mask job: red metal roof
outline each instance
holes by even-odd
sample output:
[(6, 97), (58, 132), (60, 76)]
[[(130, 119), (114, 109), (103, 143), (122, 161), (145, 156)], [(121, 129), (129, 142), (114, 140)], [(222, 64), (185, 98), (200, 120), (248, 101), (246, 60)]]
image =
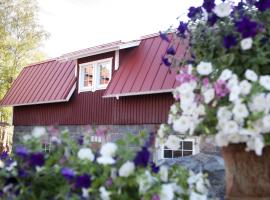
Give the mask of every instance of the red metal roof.
[[(174, 70), (170, 71), (165, 65), (161, 63), (162, 58), (166, 53), (166, 51), (172, 44), (162, 40), (158, 35), (153, 37), (147, 37), (143, 39), (138, 47), (131, 50), (120, 56), (120, 66), (118, 70), (111, 81), (105, 93), (104, 92), (104, 97), (115, 97), (137, 95), (158, 93), (171, 92), (175, 87), (179, 85), (175, 79), (176, 71)], [(182, 43), (173, 44), (176, 48), (176, 57), (183, 57), (187, 46), (188, 45), (186, 41)]]
[(68, 101), (76, 86), (76, 80), (75, 71), (76, 61), (70, 61), (60, 62), (56, 60), (50, 60), (45, 62), (35, 64), (24, 68), (19, 75), (12, 85), (10, 89), (0, 103), (1, 106), (14, 106), (25, 105), (38, 104)]

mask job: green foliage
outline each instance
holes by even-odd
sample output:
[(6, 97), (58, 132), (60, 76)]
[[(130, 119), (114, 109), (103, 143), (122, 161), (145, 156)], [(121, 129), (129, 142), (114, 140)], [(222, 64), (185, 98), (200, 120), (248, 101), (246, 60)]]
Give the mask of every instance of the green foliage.
[[(38, 23), (37, 16), (38, 9), (36, 0), (0, 0), (0, 99), (2, 99), (16, 77), (23, 67), (32, 62), (34, 62), (44, 58), (42, 54), (39, 49), (41, 43), (48, 35), (42, 28)], [(11, 109), (0, 108), (0, 121), (9, 121), (10, 119)]]

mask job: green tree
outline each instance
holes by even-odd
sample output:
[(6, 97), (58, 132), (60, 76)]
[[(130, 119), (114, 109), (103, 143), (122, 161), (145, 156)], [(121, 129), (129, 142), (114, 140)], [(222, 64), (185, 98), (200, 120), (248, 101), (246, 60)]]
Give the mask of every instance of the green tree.
[[(38, 4), (36, 0), (0, 0), (0, 99), (2, 99), (16, 77), (23, 67), (32, 62), (37, 61), (42, 58), (40, 48), (42, 41), (48, 37), (48, 35), (39, 24), (38, 19)], [(0, 108), (0, 121), (9, 121), (11, 112), (10, 108)]]

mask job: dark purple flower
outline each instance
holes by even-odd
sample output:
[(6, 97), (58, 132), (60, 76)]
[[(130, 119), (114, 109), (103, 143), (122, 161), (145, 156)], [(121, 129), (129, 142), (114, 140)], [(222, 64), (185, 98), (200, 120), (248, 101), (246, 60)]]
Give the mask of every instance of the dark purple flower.
[(169, 59), (163, 56), (162, 58), (162, 62), (165, 66), (170, 67), (172, 63), (169, 61)]
[(218, 16), (217, 15), (213, 13), (214, 14), (209, 15), (208, 18), (208, 23), (211, 27), (212, 26), (217, 22)]
[(170, 38), (169, 40), (167, 33), (162, 33), (160, 30), (159, 35), (160, 33), (160, 38), (165, 41), (170, 42)]
[(235, 36), (231, 34), (226, 36), (225, 36), (223, 40), (223, 46), (227, 49), (229, 49), (237, 44), (237, 40)]
[(258, 25), (256, 21), (251, 21), (248, 17), (244, 16), (246, 17), (243, 17), (241, 21), (236, 22), (236, 28), (239, 33), (241, 33), (242, 37), (245, 38), (250, 37), (254, 37), (257, 33), (258, 29)]
[(4, 151), (3, 151), (0, 156), (0, 159), (3, 160), (7, 159), (9, 157), (8, 152)]
[(174, 47), (172, 46), (167, 49), (167, 54), (171, 55), (175, 55), (176, 53), (176, 51)]
[(203, 5), (202, 3), (202, 7), (209, 13), (213, 11), (212, 10), (215, 6), (215, 0), (204, 0)]
[(76, 188), (89, 188), (91, 184), (91, 177), (87, 174), (82, 174), (84, 175), (77, 176), (76, 179)]
[(179, 33), (183, 35), (184, 33), (185, 35), (185, 31), (186, 32), (188, 28), (188, 24), (183, 22), (184, 21), (180, 21), (180, 23), (177, 29)]
[(39, 152), (35, 153), (32, 153), (30, 156), (30, 165), (34, 167), (39, 166), (40, 166), (40, 167), (44, 165), (45, 161), (44, 154)]
[(158, 173), (159, 171), (159, 166), (158, 166), (153, 162), (152, 161), (150, 165), (151, 165), (152, 172), (154, 173)]
[(246, 0), (246, 3), (249, 5), (254, 5), (256, 1), (257, 0)]
[(25, 170), (21, 169), (19, 169), (18, 172), (18, 176), (22, 178), (27, 177), (27, 174)]
[(193, 7), (193, 6), (189, 8), (189, 12), (188, 12), (187, 16), (192, 19), (193, 18), (198, 14), (200, 14), (202, 12), (201, 7)]
[(215, 92), (216, 94), (219, 98), (224, 97), (228, 94), (229, 94), (229, 90), (225, 81), (221, 80), (218, 80), (214, 85)]
[(137, 166), (141, 166), (146, 167), (149, 161), (150, 157), (150, 152), (149, 152), (147, 147), (144, 146), (138, 153), (137, 151), (137, 154), (134, 160), (135, 165)]
[(23, 158), (24, 158), (28, 157), (29, 153), (28, 149), (27, 148), (22, 146), (18, 146), (15, 151), (15, 154), (20, 157)]
[(77, 141), (79, 145), (83, 145), (84, 140), (84, 136), (82, 135), (80, 135), (77, 140)]
[(61, 169), (61, 173), (63, 177), (64, 176), (67, 180), (73, 180), (75, 176), (75, 173), (73, 169), (66, 167), (65, 167)]
[(259, 11), (263, 11), (261, 12), (265, 11), (270, 8), (270, 0), (259, 0), (259, 1), (255, 3), (255, 4)]

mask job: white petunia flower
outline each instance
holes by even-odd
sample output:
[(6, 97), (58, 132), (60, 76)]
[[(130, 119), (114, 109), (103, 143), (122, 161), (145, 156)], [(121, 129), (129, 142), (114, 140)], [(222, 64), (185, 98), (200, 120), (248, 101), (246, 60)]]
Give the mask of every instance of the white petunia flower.
[(219, 107), (217, 114), (218, 119), (221, 120), (221, 119), (225, 121), (227, 121), (231, 120), (232, 116), (232, 112), (226, 107)]
[(197, 71), (199, 74), (205, 76), (203, 75), (208, 75), (212, 73), (213, 69), (212, 64), (209, 62), (205, 62), (201, 61), (198, 65), (197, 67)]
[(32, 131), (32, 136), (35, 138), (39, 138), (45, 135), (46, 133), (46, 129), (43, 127), (35, 127)]
[(79, 159), (84, 160), (88, 160), (93, 161), (94, 159), (94, 155), (91, 150), (92, 149), (86, 148), (82, 148), (79, 150), (77, 155)]
[(235, 121), (231, 120), (232, 121), (229, 121), (226, 123), (225, 124), (222, 130), (223, 130), (223, 133), (228, 134), (237, 134), (239, 130), (239, 126), (238, 125)]
[(211, 102), (215, 97), (215, 90), (213, 89), (209, 89), (203, 92), (204, 102), (207, 104)]
[(109, 142), (109, 143), (104, 144), (101, 148), (100, 153), (102, 156), (109, 157), (113, 157), (115, 154), (117, 149), (117, 145), (114, 143)]
[(139, 193), (141, 194), (145, 194), (151, 187), (154, 184), (155, 180), (155, 176), (154, 178), (148, 170), (146, 170), (145, 173), (137, 178), (137, 181), (139, 185)]
[(260, 94), (253, 96), (251, 101), (248, 105), (250, 110), (253, 112), (267, 112), (269, 109), (269, 101), (268, 103), (264, 93), (260, 93)]
[(167, 123), (170, 124), (172, 124), (174, 119), (174, 116), (170, 114), (169, 113)]
[(241, 92), (241, 94), (246, 95), (248, 95), (250, 93), (252, 86), (247, 80), (242, 80), (244, 81), (241, 81), (239, 85)]
[(226, 85), (229, 89), (230, 90), (234, 87), (238, 86), (239, 84), (238, 78), (237, 75), (233, 74), (232, 76), (228, 81), (227, 85)]
[(245, 75), (246, 79), (251, 80), (249, 81), (256, 82), (258, 79), (258, 77), (256, 73), (252, 70), (248, 70), (250, 69), (246, 70)]
[(232, 77), (232, 71), (228, 69), (225, 69), (225, 71), (224, 69), (218, 79), (219, 80), (227, 81), (228, 80)]
[(262, 85), (265, 89), (270, 90), (270, 76), (268, 75), (264, 75), (266, 76), (261, 76), (259, 80), (260, 85)]
[(128, 177), (132, 174), (134, 173), (135, 167), (134, 163), (130, 161), (128, 161), (122, 165), (119, 170), (119, 176), (122, 177)]
[(188, 82), (182, 84), (177, 88), (175, 89), (181, 94), (193, 92), (194, 88), (193, 89), (194, 86)]
[(229, 100), (232, 102), (238, 102), (239, 100), (239, 96), (241, 92), (241, 90), (239, 86), (236, 85), (232, 87), (230, 91)]
[(248, 50), (252, 48), (252, 45), (253, 41), (251, 37), (247, 37), (249, 38), (242, 39), (240, 45), (241, 45), (241, 49), (244, 50)]
[(160, 200), (173, 200), (174, 198), (174, 192), (173, 185), (171, 184), (163, 184), (161, 189), (160, 196)]
[(170, 108), (171, 113), (176, 114), (178, 112), (178, 108), (174, 103)]
[(203, 194), (199, 194), (193, 191), (190, 193), (190, 195), (189, 200), (207, 200), (207, 195)]
[(87, 200), (89, 197), (89, 193), (88, 189), (84, 188), (82, 188), (82, 197), (86, 198)]
[(185, 116), (181, 116), (180, 118), (174, 121), (173, 125), (173, 129), (177, 132), (182, 133), (186, 133), (189, 129), (191, 126), (191, 122), (192, 124), (190, 117)]
[(5, 163), (1, 160), (0, 161), (0, 169), (5, 167)]
[(228, 139), (227, 134), (219, 133), (217, 135), (216, 133), (215, 139), (216, 145), (220, 147), (227, 146), (229, 143)]
[(168, 180), (168, 167), (164, 165), (163, 164), (160, 168), (159, 172), (160, 176), (160, 178), (163, 182), (167, 182)]
[(262, 118), (263, 128), (266, 129), (267, 132), (270, 132), (270, 115), (267, 115)]
[(99, 188), (100, 196), (101, 200), (110, 200), (110, 195), (111, 193), (106, 190), (104, 186), (103, 186)]
[(180, 140), (177, 136), (173, 135), (169, 135), (169, 136), (165, 144), (168, 148), (174, 150), (178, 150), (180, 147)]
[(233, 113), (235, 118), (238, 119), (242, 119), (248, 117), (249, 113), (249, 112), (245, 104), (239, 103), (235, 105), (232, 111)]
[(25, 135), (24, 135), (22, 139), (23, 139), (24, 142), (26, 142), (32, 138), (31, 135), (27, 134)]
[(231, 12), (231, 7), (229, 3), (222, 3), (220, 4), (215, 6), (213, 10), (213, 11), (217, 16), (221, 18), (229, 16)]
[(264, 147), (263, 137), (262, 136), (258, 134), (258, 135), (255, 136), (250, 138), (246, 143), (247, 147), (246, 151), (247, 150), (254, 150), (256, 154), (256, 155), (260, 156), (262, 155), (262, 151)]
[(17, 162), (15, 161), (14, 161), (7, 167), (6, 168), (7, 171), (11, 171), (17, 166)]
[(161, 124), (159, 129), (157, 133), (158, 137), (163, 138), (165, 134), (164, 132), (165, 126), (164, 124)]
[(112, 157), (108, 156), (102, 156), (97, 158), (97, 162), (100, 164), (106, 165), (110, 165), (115, 163), (115, 161)]

